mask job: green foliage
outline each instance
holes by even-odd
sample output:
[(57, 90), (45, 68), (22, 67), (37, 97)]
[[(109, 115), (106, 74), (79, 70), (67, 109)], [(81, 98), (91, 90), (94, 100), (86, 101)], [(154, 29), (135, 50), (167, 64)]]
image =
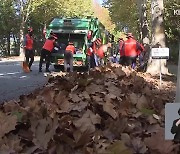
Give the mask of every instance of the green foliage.
[(138, 33), (138, 13), (136, 1), (132, 0), (120, 0), (122, 1), (116, 0), (107, 0), (106, 3), (109, 7), (111, 17), (114, 23), (116, 24), (117, 30), (121, 30), (122, 31), (125, 26), (128, 26), (129, 30), (129, 31), (133, 32), (137, 37)]

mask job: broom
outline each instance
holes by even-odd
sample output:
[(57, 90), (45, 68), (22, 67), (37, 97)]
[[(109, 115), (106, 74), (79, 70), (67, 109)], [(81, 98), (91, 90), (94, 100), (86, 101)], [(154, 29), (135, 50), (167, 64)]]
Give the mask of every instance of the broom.
[(30, 71), (29, 66), (26, 61), (26, 57), (24, 55), (24, 61), (22, 63), (22, 68), (25, 73), (29, 73)]

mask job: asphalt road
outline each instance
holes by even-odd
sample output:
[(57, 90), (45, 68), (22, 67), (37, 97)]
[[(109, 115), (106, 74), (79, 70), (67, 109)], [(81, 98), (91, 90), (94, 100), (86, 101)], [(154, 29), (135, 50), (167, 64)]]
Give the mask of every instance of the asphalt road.
[(43, 73), (39, 73), (38, 70), (38, 62), (34, 62), (32, 68), (33, 71), (29, 73), (24, 73), (21, 68), (21, 62), (19, 61), (15, 62), (0, 62), (0, 104), (6, 101), (8, 101), (14, 99), (18, 99), (20, 95), (32, 93), (31, 92), (34, 90), (39, 87), (41, 87), (47, 82), (47, 78), (46, 77), (45, 78)]

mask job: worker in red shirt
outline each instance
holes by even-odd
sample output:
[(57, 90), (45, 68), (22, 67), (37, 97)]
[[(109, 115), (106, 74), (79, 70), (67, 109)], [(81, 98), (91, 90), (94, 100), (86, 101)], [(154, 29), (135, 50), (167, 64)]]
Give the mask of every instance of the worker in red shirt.
[(93, 44), (94, 43), (89, 43), (88, 46), (87, 53), (88, 65), (89, 63), (89, 68), (94, 68), (96, 66), (94, 57)]
[(50, 63), (51, 53), (53, 50), (55, 46), (59, 48), (59, 46), (56, 41), (57, 39), (57, 35), (56, 35), (52, 33), (51, 32), (50, 36), (45, 42), (42, 48), (41, 53), (39, 67), (39, 72), (42, 72), (42, 65), (44, 58), (46, 62), (46, 72), (50, 72), (49, 67)]
[(104, 65), (105, 52), (106, 54), (109, 47), (111, 47), (111, 43), (107, 43), (109, 44), (100, 45), (102, 46), (97, 50), (97, 55), (99, 59), (100, 65)]
[(28, 28), (28, 33), (26, 35), (24, 39), (24, 50), (26, 59), (26, 63), (28, 64), (30, 71), (32, 71), (31, 68), (32, 65), (34, 61), (34, 52), (33, 45), (34, 41), (32, 36), (33, 32), (33, 30), (30, 26), (30, 28)]
[(67, 69), (69, 63), (70, 68), (70, 72), (73, 72), (73, 56), (75, 53), (75, 47), (73, 42), (69, 42), (67, 47), (66, 48), (64, 55), (64, 71), (67, 72)]
[(136, 41), (133, 36), (132, 33), (128, 33), (127, 35), (127, 39), (124, 43), (122, 47), (122, 51), (124, 52), (125, 57), (126, 61), (125, 59), (127, 65), (131, 65), (131, 66), (134, 70), (136, 66), (136, 60), (138, 55), (138, 51), (143, 51), (143, 50), (139, 42)]

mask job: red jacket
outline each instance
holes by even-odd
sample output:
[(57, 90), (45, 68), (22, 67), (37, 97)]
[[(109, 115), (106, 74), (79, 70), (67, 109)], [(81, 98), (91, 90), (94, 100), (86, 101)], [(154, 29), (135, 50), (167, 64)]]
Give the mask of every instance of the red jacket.
[(139, 43), (139, 44), (142, 49), (143, 50), (138, 49), (137, 54), (140, 55), (140, 53), (144, 51), (145, 50), (143, 45)]
[(70, 51), (74, 54), (75, 53), (75, 49), (74, 45), (69, 45), (66, 47), (66, 51)]
[(108, 44), (106, 44), (102, 45), (97, 51), (97, 55), (101, 58), (104, 58), (105, 54), (105, 51), (106, 53), (109, 46)]
[(125, 55), (125, 56), (130, 57), (134, 57), (138, 55), (138, 51), (137, 42), (135, 39), (131, 38), (130, 38), (124, 42), (123, 49), (122, 49)]
[(52, 39), (47, 39), (44, 44), (43, 49), (47, 50), (51, 52), (52, 52), (53, 48), (54, 50), (54, 46), (55, 40), (54, 39), (50, 40)]
[(87, 49), (87, 54), (88, 56), (92, 56), (93, 53), (93, 49), (91, 47)]
[(25, 48), (29, 50), (32, 50), (33, 48), (33, 38), (28, 34), (26, 34), (25, 43)]

